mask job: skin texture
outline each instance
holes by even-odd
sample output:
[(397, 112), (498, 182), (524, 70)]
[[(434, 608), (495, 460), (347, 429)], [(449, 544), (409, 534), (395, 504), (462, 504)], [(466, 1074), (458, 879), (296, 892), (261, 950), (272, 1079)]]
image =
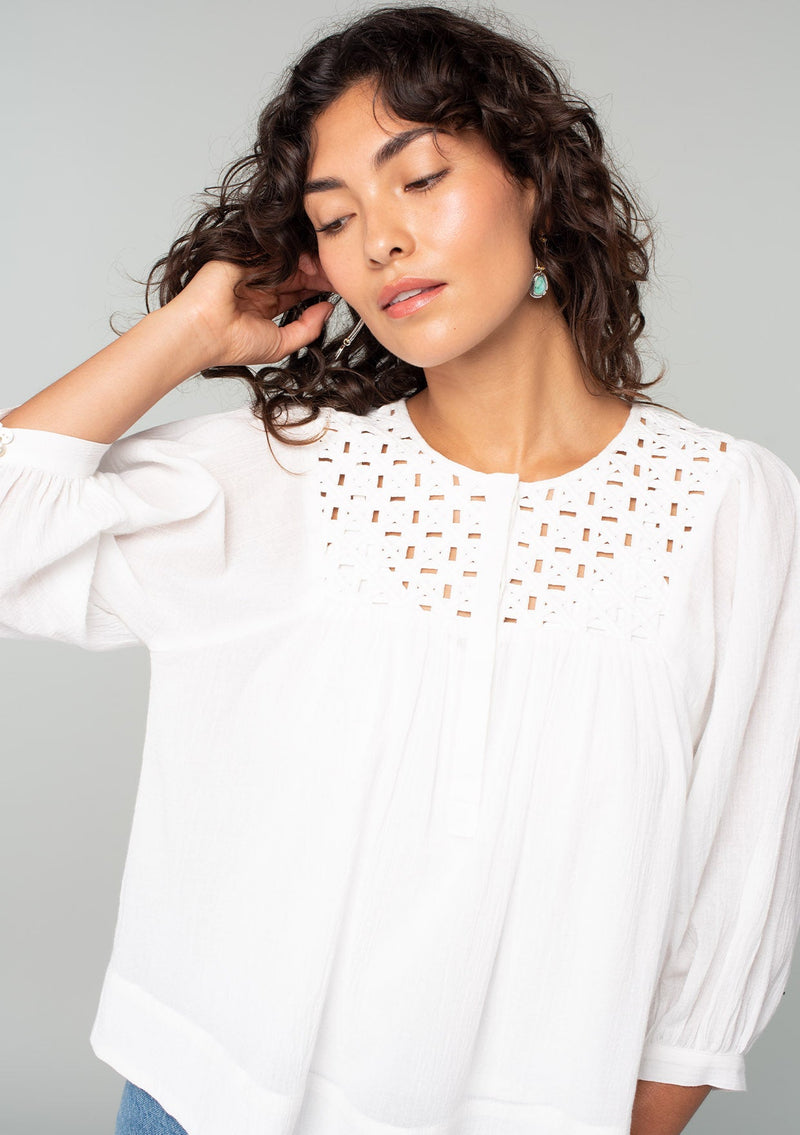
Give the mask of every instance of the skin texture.
[[(535, 265), (529, 237), (536, 197), (534, 184), (517, 185), (507, 174), (500, 159), (477, 130), (439, 136), (440, 154), (431, 135), (421, 135), (376, 172), (371, 157), (390, 135), (420, 125), (396, 118), (378, 102), (373, 111), (373, 85), (366, 81), (351, 87), (315, 119), (307, 179), (338, 178), (346, 186), (305, 196), (305, 209), (316, 230), (335, 221), (336, 234), (318, 232), (318, 257), (300, 265), (315, 269), (364, 319), (368, 328), (390, 352), (423, 369), (429, 387), (407, 401), (412, 420), (427, 442), (450, 459), (484, 472), (515, 473), (527, 481), (557, 476), (591, 459), (619, 432), (628, 415), (628, 405), (586, 375), (570, 332), (551, 295), (535, 300), (528, 293)], [(400, 320), (392, 320), (377, 304), (381, 288), (405, 275), (444, 281), (448, 287), (427, 306)], [(414, 184), (443, 170), (448, 171), (425, 190)]]
[(632, 1112), (631, 1135), (679, 1135), (713, 1088), (707, 1085), (692, 1087), (639, 1080)]

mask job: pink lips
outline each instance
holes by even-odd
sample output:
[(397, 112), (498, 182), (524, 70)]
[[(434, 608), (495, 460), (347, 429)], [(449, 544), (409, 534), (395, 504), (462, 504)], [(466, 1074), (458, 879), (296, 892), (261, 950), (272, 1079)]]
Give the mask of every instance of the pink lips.
[[(396, 303), (391, 304), (383, 309), (389, 317), (396, 319), (406, 316), (425, 306), (429, 303), (444, 290), (446, 284), (442, 283), (428, 288), (416, 295)], [(399, 291), (410, 291), (414, 285), (409, 285)], [(422, 284), (417, 284), (416, 287), (422, 287)], [(396, 289), (395, 294), (399, 294)]]
[(407, 276), (403, 276), (382, 288), (377, 300), (379, 307), (384, 310), (398, 294), (405, 291), (430, 288), (440, 285), (442, 281), (432, 278), (423, 278)]

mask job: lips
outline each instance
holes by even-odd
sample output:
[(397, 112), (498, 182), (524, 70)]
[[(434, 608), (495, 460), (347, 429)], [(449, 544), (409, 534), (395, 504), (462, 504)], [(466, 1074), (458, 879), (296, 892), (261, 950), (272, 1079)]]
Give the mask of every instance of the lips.
[(441, 295), (447, 286), (443, 283), (426, 289), (419, 289), (406, 298), (401, 298), (405, 293), (401, 293), (399, 297), (384, 309), (384, 313), (388, 319), (395, 320), (403, 319), (435, 303), (436, 298)]
[(420, 295), (424, 294), (428, 291), (432, 290), (432, 288), (423, 289), (415, 289), (401, 292), (386, 306), (391, 307), (399, 303), (409, 299), (415, 298)]
[(379, 307), (385, 310), (399, 294), (412, 291), (425, 291), (441, 285), (443, 282), (435, 279), (404, 277), (394, 283), (385, 287), (381, 292), (378, 298)]

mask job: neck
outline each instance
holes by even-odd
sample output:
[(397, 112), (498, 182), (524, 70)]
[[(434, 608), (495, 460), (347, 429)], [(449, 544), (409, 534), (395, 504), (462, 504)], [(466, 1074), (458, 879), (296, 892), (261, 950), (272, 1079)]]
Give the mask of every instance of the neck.
[(407, 401), (414, 425), (433, 447), (454, 461), (485, 472), (513, 472), (526, 481), (556, 476), (587, 461), (613, 438), (627, 418), (628, 405), (588, 375), (565, 321), (549, 293), (541, 301), (527, 297), (509, 321), (467, 353), (447, 363), (424, 370), (428, 387)]

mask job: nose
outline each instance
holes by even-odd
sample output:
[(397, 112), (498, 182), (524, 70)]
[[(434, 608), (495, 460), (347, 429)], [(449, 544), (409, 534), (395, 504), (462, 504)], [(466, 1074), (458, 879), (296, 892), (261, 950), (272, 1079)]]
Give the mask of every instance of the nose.
[(413, 249), (413, 238), (403, 219), (396, 210), (382, 205), (376, 207), (365, 221), (364, 246), (365, 257), (373, 263), (384, 264), (396, 257), (406, 255)]

